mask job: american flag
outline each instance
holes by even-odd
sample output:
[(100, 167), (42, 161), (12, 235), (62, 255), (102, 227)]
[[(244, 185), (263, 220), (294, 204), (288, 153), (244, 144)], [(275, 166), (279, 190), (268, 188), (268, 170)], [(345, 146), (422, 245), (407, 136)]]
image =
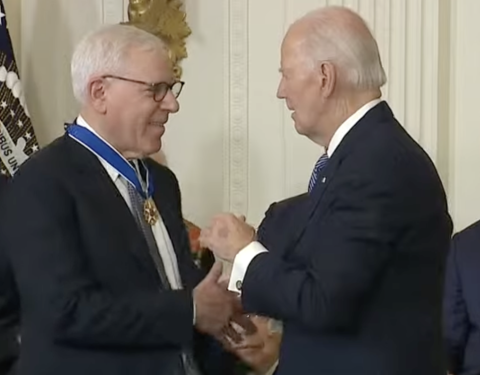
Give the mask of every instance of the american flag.
[(28, 157), (39, 149), (39, 146), (32, 125), (25, 101), (24, 90), (19, 76), (7, 23), (4, 4), (2, 0), (0, 0), (0, 173), (7, 175), (13, 176), (17, 169)]

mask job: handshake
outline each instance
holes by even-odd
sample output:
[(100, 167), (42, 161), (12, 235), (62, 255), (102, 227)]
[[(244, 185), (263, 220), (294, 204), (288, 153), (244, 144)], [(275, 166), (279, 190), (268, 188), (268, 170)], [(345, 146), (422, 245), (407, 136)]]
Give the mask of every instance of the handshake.
[(235, 354), (242, 362), (246, 364), (257, 374), (265, 375), (273, 373), (278, 359), (282, 334), (281, 330), (272, 326), (279, 323), (266, 317), (245, 315), (241, 308), (240, 297), (234, 293), (227, 290), (225, 282), (221, 282), (222, 274), (222, 262), (216, 262), (205, 279), (192, 291), (196, 310), (196, 319), (195, 323), (197, 330), (215, 337), (229, 351)]
[(192, 292), (196, 310), (196, 319), (195, 323), (197, 330), (211, 335), (221, 342), (226, 349), (234, 353), (245, 363), (249, 365), (258, 374), (268, 374), (273, 369), (278, 358), (282, 334), (280, 329), (272, 327), (277, 321), (264, 317), (245, 315), (241, 305), (240, 296), (227, 290), (231, 270), (223, 268), (232, 264), (238, 252), (254, 240), (256, 236), (255, 229), (246, 223), (244, 217), (238, 217), (232, 214), (221, 214), (214, 217), (210, 225), (202, 230), (199, 240), (202, 247), (209, 248), (216, 256), (222, 260), (215, 263), (206, 277)]
[(243, 313), (240, 298), (236, 293), (228, 291), (226, 283), (221, 281), (223, 267), (221, 262), (216, 262), (211, 269), (209, 273), (197, 287), (193, 291), (193, 299), (195, 306), (196, 313), (195, 320), (195, 325), (198, 331), (214, 336), (228, 348), (232, 349), (243, 341), (246, 335), (254, 334), (256, 331), (256, 327), (250, 320), (248, 316)]
[[(197, 330), (212, 335), (225, 344), (234, 344), (242, 341), (243, 336), (255, 333), (256, 328), (249, 318), (243, 314), (240, 298), (237, 294), (227, 291), (228, 281), (222, 279), (223, 263), (217, 261), (203, 281), (192, 291), (196, 310), (195, 322)], [(236, 216), (232, 214), (220, 214), (213, 218), (210, 226), (203, 229), (199, 239), (202, 246), (211, 249), (218, 258), (232, 262), (238, 252), (255, 238), (255, 230), (245, 222), (245, 218)]]

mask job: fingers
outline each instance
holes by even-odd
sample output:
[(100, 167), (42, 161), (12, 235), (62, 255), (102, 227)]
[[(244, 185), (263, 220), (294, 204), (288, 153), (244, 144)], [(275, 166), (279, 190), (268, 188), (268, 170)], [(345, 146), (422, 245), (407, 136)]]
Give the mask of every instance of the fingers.
[(257, 327), (247, 315), (236, 315), (232, 317), (233, 324), (235, 324), (240, 327), (247, 335), (251, 335), (257, 332)]
[(212, 218), (211, 223), (212, 226), (229, 226), (233, 224), (238, 221), (246, 222), (246, 217), (243, 215), (235, 215), (232, 213), (219, 213), (221, 214), (217, 214)]
[(209, 227), (202, 229), (198, 238), (198, 240), (201, 246), (207, 248), (209, 248), (209, 238), (210, 238), (212, 233), (212, 229)]
[(228, 289), (229, 279), (227, 276), (226, 278), (224, 274), (223, 277), (222, 275), (218, 281), (219, 286), (224, 289)]
[(228, 324), (222, 330), (222, 332), (227, 339), (228, 339), (232, 346), (236, 346), (234, 345), (242, 342), (243, 338), (242, 334), (241, 329), (237, 331), (232, 325)]
[(223, 267), (223, 266), (222, 262), (216, 261), (212, 267), (211, 268), (208, 274), (205, 278), (208, 282), (212, 282), (217, 283), (222, 275)]

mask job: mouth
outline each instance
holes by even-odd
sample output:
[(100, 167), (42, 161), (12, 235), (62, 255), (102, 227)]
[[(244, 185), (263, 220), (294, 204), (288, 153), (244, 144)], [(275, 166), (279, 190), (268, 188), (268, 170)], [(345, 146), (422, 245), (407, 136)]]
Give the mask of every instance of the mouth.
[(157, 136), (161, 137), (164, 135), (165, 131), (165, 122), (167, 121), (158, 121), (154, 120), (156, 121), (150, 121), (149, 126), (150, 130), (154, 132), (156, 135)]
[(163, 127), (167, 121), (168, 119), (167, 120), (163, 119), (161, 120), (154, 120), (150, 121), (150, 125), (157, 126), (161, 126)]
[(295, 115), (295, 111), (293, 107), (287, 103), (286, 108), (287, 106), (287, 108), (291, 113), (291, 114), (292, 119)]

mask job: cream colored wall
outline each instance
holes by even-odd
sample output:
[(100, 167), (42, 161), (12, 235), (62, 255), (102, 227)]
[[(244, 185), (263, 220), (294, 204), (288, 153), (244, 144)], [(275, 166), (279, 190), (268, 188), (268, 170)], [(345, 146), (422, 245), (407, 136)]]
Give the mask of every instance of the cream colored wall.
[[(480, 160), (480, 126), (476, 124), (477, 88), (480, 84), (480, 48), (476, 48), (476, 35), (480, 35), (480, 23), (475, 19), (480, 12), (480, 3), (476, 0), (329, 0), (185, 0), (188, 20), (193, 32), (188, 41), (189, 58), (184, 62), (184, 78), (187, 83), (181, 97), (182, 111), (171, 119), (165, 139), (165, 151), (168, 162), (179, 178), (184, 198), (184, 209), (187, 217), (203, 225), (213, 213), (224, 210), (245, 214), (251, 222), (258, 224), (271, 201), (304, 191), (313, 165), (321, 151), (294, 132), (289, 113), (275, 96), (278, 81), (279, 45), (288, 24), (308, 10), (327, 4), (343, 4), (358, 10), (369, 22), (378, 40), (389, 81), (384, 91), (397, 116), (407, 129), (425, 148), (437, 165), (447, 188), (453, 216), (458, 230), (480, 216), (480, 177), (475, 168)], [(104, 23), (118, 22), (126, 17), (126, 0), (20, 0), (8, 0), (9, 24), (16, 19), (12, 32), (21, 62), (21, 72), (33, 121), (42, 145), (62, 133), (62, 123), (75, 117), (77, 107), (73, 100), (69, 79), (69, 59), (74, 45), (85, 32)]]
[[(8, 22), (10, 34), (15, 51), (19, 51), (21, 43), (21, 37), (20, 33), (21, 29), (21, 22), (20, 24), (21, 16), (21, 2), (17, 0), (4, 0), (4, 5), (6, 9), (6, 12), (8, 16)], [(20, 55), (21, 54), (17, 53), (18, 60), (20, 60)], [(18, 65), (21, 62), (17, 61)]]
[(478, 172), (480, 163), (480, 124), (478, 118), (480, 97), (479, 93), (480, 83), (480, 48), (477, 38), (480, 33), (480, 24), (477, 19), (480, 12), (480, 2), (473, 0), (451, 0), (452, 12), (451, 28), (452, 32), (452, 42), (450, 74), (450, 112), (448, 116), (449, 120), (449, 193), (451, 200), (452, 213), (456, 220), (459, 228), (480, 218), (480, 176)]

